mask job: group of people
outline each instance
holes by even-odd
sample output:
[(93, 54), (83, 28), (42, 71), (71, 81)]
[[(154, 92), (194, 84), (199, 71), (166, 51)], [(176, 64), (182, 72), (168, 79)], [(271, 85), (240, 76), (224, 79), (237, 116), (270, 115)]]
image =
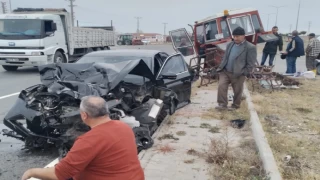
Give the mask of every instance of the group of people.
[[(217, 110), (234, 110), (240, 108), (245, 78), (249, 75), (257, 64), (257, 47), (245, 39), (245, 33), (244, 28), (238, 27), (232, 31), (233, 41), (228, 44), (222, 61), (217, 71), (219, 74), (219, 82), (217, 99), (218, 103)], [(278, 40), (269, 42), (266, 43), (263, 52), (262, 59), (260, 64), (261, 66), (265, 65), (267, 59), (269, 56), (269, 66), (273, 66), (275, 57), (279, 48), (282, 59), (286, 59), (287, 68), (286, 73), (288, 74), (292, 74), (296, 73), (296, 62), (297, 58), (306, 55), (306, 66), (308, 71), (313, 71), (316, 67), (316, 60), (320, 55), (320, 41), (316, 38), (314, 33), (308, 34), (309, 42), (305, 50), (304, 47), (304, 43), (297, 30), (293, 31), (285, 51), (283, 51), (283, 38), (278, 33), (278, 27), (274, 26), (272, 29), (273, 34), (278, 37)], [(234, 93), (233, 100), (233, 104), (228, 108), (228, 88), (231, 83)]]
[(279, 49), (282, 59), (286, 59), (287, 68), (286, 71), (287, 74), (292, 74), (296, 73), (296, 64), (297, 58), (302, 56), (306, 56), (306, 67), (307, 71), (313, 71), (316, 67), (316, 60), (320, 54), (320, 41), (316, 37), (314, 33), (311, 33), (308, 35), (309, 41), (305, 50), (304, 45), (304, 41), (299, 35), (298, 31), (293, 31), (291, 36), (289, 36), (289, 42), (287, 46), (285, 51), (283, 51), (283, 38), (278, 33), (278, 27), (274, 26), (272, 29), (273, 33), (279, 38), (277, 41), (267, 42), (263, 50), (263, 54), (261, 62), (261, 65), (265, 65), (267, 57), (269, 57), (269, 66), (273, 66), (275, 57), (277, 53), (277, 49)]

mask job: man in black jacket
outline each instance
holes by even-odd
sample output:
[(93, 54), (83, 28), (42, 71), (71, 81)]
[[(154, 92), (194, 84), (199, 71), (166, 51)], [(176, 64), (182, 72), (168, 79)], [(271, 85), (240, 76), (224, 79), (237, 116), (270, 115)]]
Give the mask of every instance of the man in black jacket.
[(279, 51), (282, 51), (283, 47), (283, 42), (282, 35), (281, 37), (278, 33), (278, 27), (276, 26), (275, 25), (272, 29), (274, 35), (276, 35), (279, 39), (277, 41), (267, 42), (263, 50), (263, 54), (261, 63), (262, 67), (265, 63), (268, 56), (269, 56), (269, 66), (272, 66), (273, 64), (274, 59), (277, 52), (277, 47), (279, 47)]

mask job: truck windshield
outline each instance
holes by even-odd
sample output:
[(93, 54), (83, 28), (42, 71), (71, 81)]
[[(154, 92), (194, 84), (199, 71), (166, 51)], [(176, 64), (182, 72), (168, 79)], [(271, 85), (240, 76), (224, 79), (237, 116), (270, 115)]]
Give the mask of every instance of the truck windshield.
[(233, 30), (240, 26), (241, 27), (245, 30), (246, 35), (250, 35), (254, 34), (254, 30), (253, 25), (252, 25), (250, 16), (241, 16), (243, 17), (239, 17), (228, 19), (228, 22), (230, 26), (231, 30), (232, 33), (233, 31)]
[(0, 39), (25, 39), (36, 38), (40, 38), (42, 33), (41, 29), (42, 27), (42, 21), (38, 19), (0, 19)]

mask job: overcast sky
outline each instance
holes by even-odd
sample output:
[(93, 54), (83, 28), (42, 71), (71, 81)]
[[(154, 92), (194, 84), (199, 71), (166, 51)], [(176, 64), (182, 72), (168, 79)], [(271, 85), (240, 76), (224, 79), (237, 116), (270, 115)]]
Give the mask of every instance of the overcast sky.
[[(188, 28), (188, 23), (193, 25), (194, 21), (202, 19), (212, 15), (217, 12), (221, 12), (226, 9), (252, 7), (258, 9), (263, 22), (264, 29), (267, 29), (268, 13), (276, 13), (276, 8), (270, 7), (270, 5), (279, 6), (286, 6), (279, 9), (278, 20), (279, 31), (284, 33), (289, 32), (291, 23), (293, 31), (295, 29), (298, 9), (299, 0), (270, 0), (266, 1), (258, 0), (230, 0), (228, 1), (220, 0), (144, 0), (77, 0), (73, 3), (78, 6), (75, 7), (75, 15), (80, 25), (110, 25), (111, 19), (116, 29), (121, 32), (135, 32), (137, 28), (137, 21), (134, 17), (143, 17), (140, 20), (140, 29), (144, 32), (148, 32), (163, 33), (164, 22), (168, 23), (167, 26), (167, 31), (183, 27)], [(301, 6), (298, 28), (299, 31), (308, 30), (309, 21), (311, 21), (311, 31), (320, 34), (319, 8), (320, 4), (320, 0), (304, 0)], [(19, 7), (67, 8), (70, 12), (69, 4), (69, 0), (12, 0), (12, 9)], [(271, 14), (269, 22), (269, 30), (275, 24), (276, 18), (276, 14)]]

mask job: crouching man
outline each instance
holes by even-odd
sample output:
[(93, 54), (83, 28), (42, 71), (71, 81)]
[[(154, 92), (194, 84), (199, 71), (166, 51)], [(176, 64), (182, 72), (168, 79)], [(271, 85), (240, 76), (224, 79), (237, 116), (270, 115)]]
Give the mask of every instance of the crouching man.
[(221, 110), (227, 109), (228, 101), (228, 88), (230, 83), (232, 87), (234, 94), (233, 103), (229, 110), (232, 110), (240, 108), (241, 101), (243, 90), (244, 82), (246, 77), (252, 70), (255, 66), (257, 61), (257, 51), (256, 46), (245, 40), (245, 32), (243, 28), (237, 27), (233, 32), (234, 40), (226, 46), (227, 48), (222, 61), (217, 71), (219, 72), (218, 102), (216, 109)]
[(83, 98), (80, 107), (81, 117), (84, 123), (91, 127), (91, 130), (78, 138), (75, 142), (72, 148), (68, 153), (66, 157), (61, 160), (55, 167), (47, 168), (36, 168), (27, 170), (23, 175), (22, 180), (26, 180), (32, 177), (40, 179), (57, 180), (65, 180), (73, 178), (75, 180), (144, 180), (144, 173), (138, 158), (134, 133), (128, 125), (120, 121), (112, 120), (109, 117), (108, 107), (106, 101), (100, 97), (90, 96)]

